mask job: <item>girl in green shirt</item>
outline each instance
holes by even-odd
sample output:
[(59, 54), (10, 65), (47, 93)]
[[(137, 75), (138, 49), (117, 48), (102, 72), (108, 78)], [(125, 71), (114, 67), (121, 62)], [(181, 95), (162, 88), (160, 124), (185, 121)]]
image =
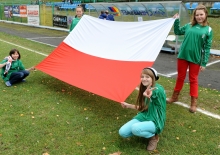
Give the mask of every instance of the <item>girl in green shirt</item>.
[(141, 77), (141, 81), (139, 89), (139, 93), (137, 98), (136, 105), (123, 102), (122, 101), (121, 106), (124, 108), (136, 109), (140, 112), (131, 120), (122, 126), (119, 131), (119, 135), (125, 138), (127, 138), (134, 135), (137, 136), (146, 138), (150, 138), (147, 147), (147, 151), (151, 151), (156, 149), (159, 138), (158, 134), (160, 134), (164, 128), (166, 117), (166, 94), (164, 88), (160, 85), (154, 82), (160, 78), (157, 76), (157, 72), (155, 69), (151, 68), (145, 68), (142, 70)]
[(76, 18), (73, 19), (70, 27), (70, 31), (68, 32), (71, 32), (75, 27), (78, 23), (82, 17), (83, 15), (83, 8), (81, 6), (77, 6), (79, 7), (76, 7)]
[[(12, 49), (9, 53), (10, 58), (6, 59), (3, 60), (0, 64), (0, 68), (2, 68), (1, 72), (1, 76), (2, 78), (5, 82), (6, 86), (8, 86), (9, 87), (18, 82), (24, 82), (26, 77), (29, 75), (29, 71), (33, 70), (36, 68), (32, 67), (26, 70), (23, 64), (20, 59), (22, 57), (17, 49)], [(10, 66), (9, 64), (10, 62)], [(6, 66), (7, 64), (7, 68)]]
[(179, 15), (177, 14), (174, 15), (174, 18), (176, 18), (174, 25), (174, 31), (176, 35), (184, 35), (184, 39), (179, 51), (177, 62), (177, 71), (178, 73), (176, 83), (173, 94), (171, 98), (167, 99), (167, 102), (170, 103), (178, 101), (179, 94), (182, 89), (188, 68), (189, 70), (190, 91), (191, 101), (191, 105), (189, 111), (193, 113), (196, 112), (198, 93), (198, 76), (200, 72), (204, 70), (209, 59), (210, 54), (210, 50), (212, 42), (213, 34), (212, 30), (210, 26), (208, 26), (207, 15), (208, 17), (208, 11), (204, 5), (199, 5), (194, 11), (192, 17), (192, 21), (180, 28), (179, 21)]

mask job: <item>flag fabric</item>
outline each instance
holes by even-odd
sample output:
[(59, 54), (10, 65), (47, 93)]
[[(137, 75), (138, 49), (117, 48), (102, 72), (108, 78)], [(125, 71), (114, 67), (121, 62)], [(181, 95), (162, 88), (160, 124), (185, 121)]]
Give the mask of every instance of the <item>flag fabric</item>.
[(80, 21), (69, 35), (60, 44), (52, 53), (36, 66), (36, 68), (52, 76), (69, 84), (117, 102), (123, 102), (137, 86), (140, 82), (140, 75), (143, 68), (152, 66), (159, 53), (170, 30), (175, 19), (169, 18), (165, 19), (139, 22), (122, 22), (103, 20), (86, 15), (84, 15)]

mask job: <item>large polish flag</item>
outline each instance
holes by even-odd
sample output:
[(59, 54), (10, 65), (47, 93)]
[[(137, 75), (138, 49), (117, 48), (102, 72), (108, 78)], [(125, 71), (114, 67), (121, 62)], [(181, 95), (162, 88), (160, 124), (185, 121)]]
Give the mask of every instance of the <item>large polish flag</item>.
[(170, 30), (174, 22), (173, 18), (149, 21), (137, 22), (116, 22), (98, 19), (87, 15), (84, 15), (80, 21), (74, 29), (56, 49), (52, 53), (36, 66), (36, 68), (52, 76), (69, 84), (93, 93), (118, 102), (123, 102), (127, 98), (140, 82), (140, 75), (143, 68), (152, 66), (159, 53)]

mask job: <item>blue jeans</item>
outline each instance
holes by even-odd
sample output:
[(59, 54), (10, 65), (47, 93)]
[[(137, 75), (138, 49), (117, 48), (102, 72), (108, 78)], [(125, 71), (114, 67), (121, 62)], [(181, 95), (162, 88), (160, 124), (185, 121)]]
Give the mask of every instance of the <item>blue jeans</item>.
[(155, 135), (156, 129), (154, 122), (150, 121), (148, 121), (140, 122), (140, 121), (136, 119), (133, 119), (131, 120), (122, 126), (119, 130), (119, 135), (125, 138), (127, 138), (133, 136), (133, 135), (141, 137), (148, 138), (153, 137)]
[(29, 71), (25, 70), (20, 70), (22, 71), (14, 72), (12, 73), (10, 77), (9, 82), (12, 84), (19, 82), (20, 82), (24, 79), (29, 75)]

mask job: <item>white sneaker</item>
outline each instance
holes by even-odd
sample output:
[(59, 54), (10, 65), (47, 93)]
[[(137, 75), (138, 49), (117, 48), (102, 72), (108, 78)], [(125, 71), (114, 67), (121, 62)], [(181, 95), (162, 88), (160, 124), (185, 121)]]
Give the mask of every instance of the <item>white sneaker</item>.
[(5, 82), (6, 86), (8, 86), (9, 87), (13, 85), (8, 81)]

